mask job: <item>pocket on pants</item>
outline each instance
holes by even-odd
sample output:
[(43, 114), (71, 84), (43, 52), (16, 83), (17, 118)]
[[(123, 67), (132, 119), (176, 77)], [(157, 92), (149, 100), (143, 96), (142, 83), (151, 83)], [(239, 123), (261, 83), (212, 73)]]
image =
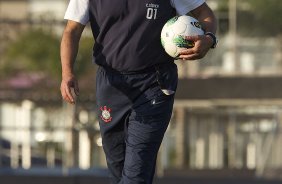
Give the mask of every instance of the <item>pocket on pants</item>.
[(176, 91), (177, 87), (178, 79), (177, 67), (175, 63), (171, 63), (169, 64), (162, 65), (160, 66), (156, 66), (156, 69), (157, 81), (160, 87), (160, 88), (165, 95), (173, 95)]

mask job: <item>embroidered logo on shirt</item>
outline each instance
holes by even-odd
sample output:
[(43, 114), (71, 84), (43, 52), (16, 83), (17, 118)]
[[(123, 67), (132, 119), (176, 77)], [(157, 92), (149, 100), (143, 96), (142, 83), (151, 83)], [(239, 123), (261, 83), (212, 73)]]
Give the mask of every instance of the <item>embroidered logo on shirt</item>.
[(100, 107), (101, 112), (102, 110), (102, 115), (100, 116), (102, 120), (106, 123), (108, 123), (112, 121), (111, 113), (110, 115), (111, 109), (109, 108), (106, 107), (108, 106), (103, 106), (105, 107)]

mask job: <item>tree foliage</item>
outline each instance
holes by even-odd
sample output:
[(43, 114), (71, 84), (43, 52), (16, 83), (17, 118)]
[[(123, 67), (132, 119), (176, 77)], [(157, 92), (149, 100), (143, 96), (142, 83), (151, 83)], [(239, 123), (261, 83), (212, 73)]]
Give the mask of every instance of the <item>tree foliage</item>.
[(249, 1), (244, 0), (240, 0), (239, 3), (248, 3), (250, 8), (248, 11), (241, 12), (243, 13), (241, 15), (239, 12), (239, 25), (241, 21), (243, 28), (245, 34), (249, 33), (254, 34), (258, 36), (276, 36), (281, 34), (282, 26), (281, 15), (282, 5), (282, 1), (280, 0), (247, 0)]
[[(275, 35), (280, 34), (282, 33), (282, 24), (281, 17), (282, 5), (282, 1), (280, 0), (272, 0), (266, 3), (265, 1), (261, 0), (255, 0), (257, 1), (252, 0), (252, 2), (256, 2), (254, 8), (256, 10), (257, 14), (257, 18), (263, 26), (263, 28), (266, 32), (270, 32), (270, 34), (274, 33)], [(270, 29), (271, 31), (268, 30)]]
[[(281, 34), (282, 26), (281, 16), (282, 4), (282, 0), (237, 0), (237, 28), (238, 34), (245, 36), (250, 36), (271, 37), (276, 36)], [(220, 19), (220, 26), (227, 29), (227, 30), (222, 30), (224, 33), (228, 31), (228, 27), (224, 26), (228, 20), (229, 2), (231, 0), (218, 0), (218, 7), (217, 11), (225, 15), (226, 18)]]
[[(5, 52), (0, 65), (0, 71), (2, 75), (9, 75), (20, 72), (41, 72), (52, 77), (56, 78), (60, 78), (61, 74), (60, 53), (60, 38), (51, 32), (49, 30), (48, 32), (41, 29), (29, 29), (21, 34), (12, 42), (8, 46)], [(86, 38), (82, 38), (76, 64), (76, 71), (78, 75), (82, 75), (89, 70), (91, 62), (91, 54), (93, 42), (93, 39)]]
[(31, 29), (21, 34), (12, 42), (8, 46), (6, 51), (4, 55), (4, 61), (2, 64), (1, 70), (8, 75), (12, 73), (21, 72), (40, 71), (45, 72), (52, 75), (57, 75), (60, 67), (59, 62), (59, 40), (53, 35), (43, 31), (44, 30), (37, 30)]

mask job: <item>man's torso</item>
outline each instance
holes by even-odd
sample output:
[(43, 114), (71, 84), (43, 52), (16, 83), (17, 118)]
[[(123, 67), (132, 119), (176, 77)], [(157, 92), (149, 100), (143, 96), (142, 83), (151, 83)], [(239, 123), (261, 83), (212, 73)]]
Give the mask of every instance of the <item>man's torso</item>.
[(91, 25), (95, 39), (94, 58), (97, 64), (109, 67), (119, 71), (135, 71), (142, 70), (156, 64), (168, 62), (172, 60), (164, 51), (160, 42), (160, 35), (162, 27), (168, 19), (175, 15), (175, 10), (171, 5), (170, 0), (147, 0), (143, 1), (137, 0), (90, 0), (89, 3), (90, 19)]

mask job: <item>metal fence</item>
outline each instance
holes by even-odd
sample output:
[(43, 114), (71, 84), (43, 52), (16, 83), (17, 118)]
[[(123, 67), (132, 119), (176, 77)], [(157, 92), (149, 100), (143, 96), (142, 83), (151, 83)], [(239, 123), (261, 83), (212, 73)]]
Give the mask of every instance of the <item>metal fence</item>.
[[(282, 150), (280, 146), (282, 142), (281, 125), (281, 106), (254, 106), (200, 107), (179, 106), (176, 100), (173, 116), (159, 153), (157, 171), (159, 176), (164, 175), (166, 171), (175, 169), (186, 170), (189, 176), (189, 170), (201, 171), (230, 170), (254, 171), (253, 177), (265, 177), (280, 178), (280, 174), (269, 175), (268, 170), (279, 171), (282, 167)], [(48, 107), (39, 106), (30, 101), (24, 101), (20, 103), (13, 103), (3, 102), (0, 106), (0, 133), (1, 141), (0, 152), (1, 168), (23, 169), (45, 168), (54, 169), (59, 168), (63, 171), (73, 168), (88, 170), (92, 168), (106, 169), (106, 165), (94, 103), (87, 107), (82, 105), (72, 106), (64, 104), (60, 106)]]

